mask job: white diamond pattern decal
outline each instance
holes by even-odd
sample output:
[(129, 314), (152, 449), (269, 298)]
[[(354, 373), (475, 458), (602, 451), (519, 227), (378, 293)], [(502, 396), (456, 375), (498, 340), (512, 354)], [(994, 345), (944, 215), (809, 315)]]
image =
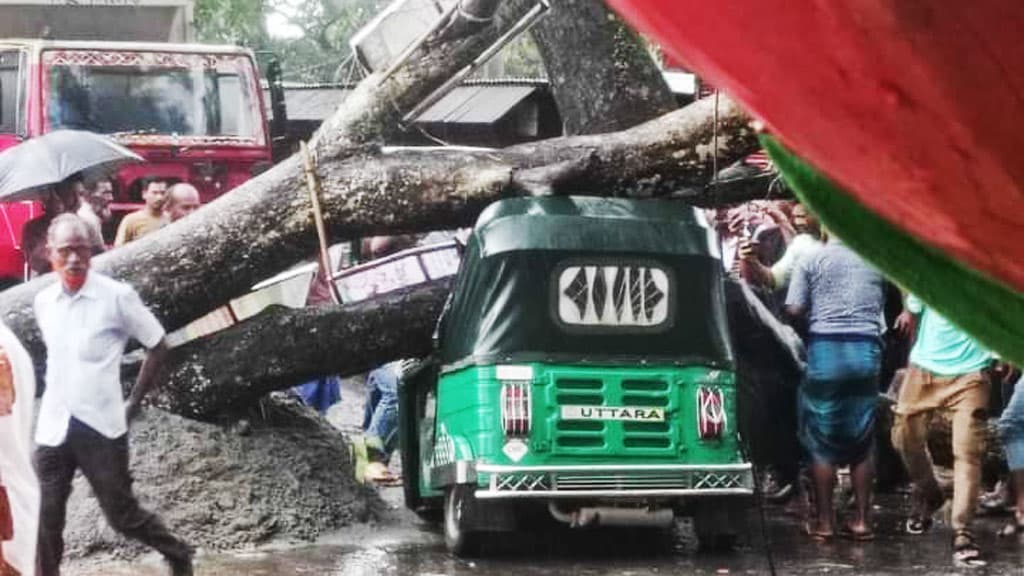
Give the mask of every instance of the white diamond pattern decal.
[(670, 283), (666, 271), (654, 266), (579, 265), (566, 267), (558, 274), (557, 309), (560, 320), (569, 325), (590, 326), (655, 327), (668, 321)]

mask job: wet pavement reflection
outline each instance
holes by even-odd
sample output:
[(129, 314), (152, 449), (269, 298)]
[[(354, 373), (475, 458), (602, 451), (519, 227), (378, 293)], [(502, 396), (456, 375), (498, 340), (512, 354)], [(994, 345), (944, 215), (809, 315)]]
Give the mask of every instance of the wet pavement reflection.
[[(698, 553), (685, 527), (676, 535), (638, 530), (606, 530), (572, 531), (551, 526), (488, 541), (484, 557), (471, 560), (454, 559), (445, 550), (439, 532), (404, 515), (402, 521), (388, 526), (363, 526), (331, 536), (316, 545), (290, 548), (281, 546), (241, 553), (200, 555), (195, 573), (200, 576), (250, 575), (255, 576), (297, 576), (301, 575), (358, 576), (395, 575), (409, 576), (514, 574), (518, 576), (599, 575), (643, 576), (670, 574), (770, 574), (769, 565), (756, 511), (748, 517), (748, 534), (735, 551), (725, 554)], [(915, 575), (974, 574), (983, 575), (1024, 574), (1024, 542), (1016, 539), (1004, 540), (993, 536), (1004, 519), (982, 518), (978, 527), (979, 540), (991, 564), (983, 569), (957, 570), (951, 565), (948, 530), (939, 529), (923, 536), (911, 536), (900, 533), (900, 515), (890, 506), (876, 516), (877, 540), (863, 544), (839, 540), (819, 545), (803, 535), (798, 520), (777, 508), (769, 510), (768, 531), (777, 574), (844, 574)], [(67, 574), (86, 576), (154, 576), (166, 573), (158, 557), (148, 556), (137, 562), (76, 562), (68, 565)]]

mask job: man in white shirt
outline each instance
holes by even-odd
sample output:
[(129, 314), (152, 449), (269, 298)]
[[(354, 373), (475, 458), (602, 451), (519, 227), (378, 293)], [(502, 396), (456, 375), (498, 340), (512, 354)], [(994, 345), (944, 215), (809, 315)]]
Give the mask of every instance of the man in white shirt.
[(793, 224), (796, 234), (789, 243), (783, 256), (771, 266), (767, 266), (757, 260), (755, 248), (748, 244), (742, 245), (739, 250), (742, 277), (750, 282), (762, 285), (773, 290), (786, 289), (793, 271), (800, 260), (824, 246), (820, 241), (821, 229), (818, 219), (801, 204), (796, 204), (793, 209)]
[[(47, 350), (46, 388), (42, 398), (35, 440), (37, 444), (36, 460), (41, 489), (41, 506), (39, 536), (39, 563), (41, 576), (58, 575), (62, 552), (66, 505), (75, 471), (80, 469), (91, 486), (111, 527), (160, 551), (168, 561), (175, 576), (192, 575), (192, 548), (171, 534), (156, 515), (141, 508), (132, 492), (128, 463), (128, 423), (138, 413), (142, 399), (153, 384), (167, 353), (163, 327), (130, 286), (89, 270), (92, 249), (88, 225), (74, 214), (63, 214), (54, 219), (46, 235), (50, 262), (60, 281), (38, 292), (33, 306)], [(127, 404), (122, 397), (119, 366), (127, 340), (136, 339), (149, 350)]]

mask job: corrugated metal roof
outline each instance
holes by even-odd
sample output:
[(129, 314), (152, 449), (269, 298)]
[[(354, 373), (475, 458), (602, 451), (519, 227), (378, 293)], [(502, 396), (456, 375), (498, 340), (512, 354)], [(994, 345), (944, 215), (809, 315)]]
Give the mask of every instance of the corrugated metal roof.
[(416, 123), (436, 123), (491, 124), (501, 119), (513, 108), (536, 90), (535, 86), (458, 86), (416, 119)]
[[(548, 80), (541, 78), (476, 78), (465, 81), (428, 110), (416, 122), (433, 123), (439, 122), (485, 124), (500, 120), (509, 110), (531, 94), (533, 90), (547, 88)], [(283, 82), (289, 118), (301, 121), (320, 121), (328, 117), (354, 88), (356, 84), (316, 84), (292, 82)], [(692, 96), (697, 85), (695, 76), (689, 73), (667, 71), (664, 75), (671, 90), (676, 94)]]
[[(421, 123), (433, 123), (437, 122), (471, 124), (491, 124), (501, 119), (515, 106), (537, 89), (537, 84), (480, 84), (457, 87), (426, 111), (416, 122)], [(322, 121), (332, 113), (352, 90), (346, 87), (286, 87), (285, 94), (288, 118), (297, 121)]]
[(315, 89), (285, 90), (285, 96), (288, 118), (293, 120), (304, 121), (322, 121), (335, 111), (352, 90), (344, 88), (319, 88)]

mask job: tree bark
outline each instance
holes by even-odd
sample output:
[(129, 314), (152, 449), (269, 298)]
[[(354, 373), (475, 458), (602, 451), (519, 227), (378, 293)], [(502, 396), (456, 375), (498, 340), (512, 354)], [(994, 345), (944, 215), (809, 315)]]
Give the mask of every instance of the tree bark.
[[(531, 30), (540, 52), (567, 135), (592, 134), (622, 130), (674, 110), (678, 105), (640, 37), (624, 23), (600, 0), (561, 0), (553, 3), (547, 16)], [(529, 0), (511, 0), (526, 4)]]
[(208, 421), (229, 412), (243, 410), (268, 393), (328, 374), (350, 374), (364, 372), (397, 358), (424, 357), (431, 352), (431, 336), (449, 290), (450, 280), (437, 280), (352, 305), (294, 309), (275, 307), (233, 327), (173, 349), (159, 380), (164, 383), (152, 400), (154, 404), (186, 417)]
[[(674, 192), (688, 186), (702, 190), (711, 177), (715, 101), (708, 99), (622, 132), (602, 135), (569, 137), (527, 144), (491, 152), (415, 151), (382, 152), (379, 148), (350, 149), (345, 157), (321, 156), (317, 171), (323, 188), (322, 207), (330, 234), (337, 241), (381, 234), (404, 233), (469, 226), (486, 204), (510, 195), (580, 193), (595, 195), (644, 196)], [(170, 331), (248, 291), (253, 284), (307, 258), (317, 249), (309, 202), (298, 160), (293, 157), (184, 219), (93, 260), (97, 270), (132, 284)], [(0, 313), (38, 360), (43, 357), (31, 305), (35, 294), (54, 279), (49, 275), (0, 293)], [(718, 155), (721, 163), (735, 160), (758, 148), (744, 112), (723, 98), (719, 106)], [(701, 192), (688, 194), (687, 199), (698, 203), (709, 198)]]
[[(397, 358), (427, 356), (432, 350), (431, 337), (448, 293), (450, 281), (444, 280), (422, 284), (353, 305), (298, 309), (274, 308), (229, 329), (174, 349), (159, 379), (165, 383), (153, 401), (158, 406), (194, 419), (211, 420), (231, 411), (244, 409), (266, 394), (327, 374), (350, 374), (363, 372)], [(740, 394), (749, 410), (741, 414), (741, 421), (758, 426), (758, 434), (749, 434), (758, 461), (768, 460), (780, 450), (791, 448), (777, 432), (757, 418), (778, 419), (788, 402), (795, 405), (794, 389), (803, 368), (801, 344), (794, 331), (778, 322), (743, 283), (730, 279), (725, 282), (729, 326), (736, 355)], [(771, 378), (779, 379), (779, 388), (767, 388), (765, 383), (776, 384)]]

